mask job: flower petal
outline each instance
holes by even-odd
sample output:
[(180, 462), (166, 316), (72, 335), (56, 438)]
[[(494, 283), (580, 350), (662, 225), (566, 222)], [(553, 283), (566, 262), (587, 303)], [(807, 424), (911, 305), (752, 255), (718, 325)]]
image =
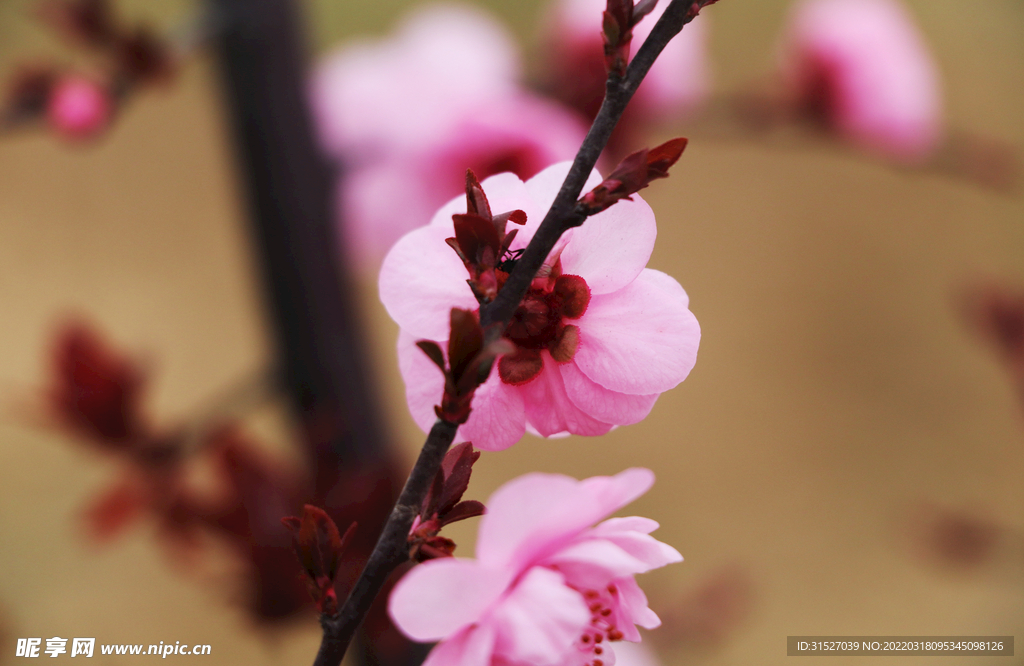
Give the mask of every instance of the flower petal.
[[(632, 577), (618, 580), (614, 583), (618, 589), (620, 597), (620, 610), (629, 617), (632, 623), (647, 629), (653, 629), (661, 625), (661, 620), (648, 606), (648, 601), (646, 595)], [(639, 638), (633, 639), (629, 638), (624, 628), (620, 628), (627, 636), (627, 640), (639, 640)]]
[(525, 433), (526, 418), (524, 404), (521, 394), (516, 389), (501, 382), (496, 366), (487, 381), (476, 390), (471, 406), (472, 410), (466, 423), (459, 427), (459, 436), (473, 443), (479, 450), (498, 451), (509, 448), (520, 440)]
[(512, 663), (522, 663), (534, 666), (560, 666), (569, 652), (575, 650), (575, 642), (589, 623), (590, 613), (581, 594), (568, 587), (560, 574), (549, 569), (535, 567), (530, 569), (509, 594), (495, 607), (487, 621), (494, 627), (496, 635), (494, 654)]
[(622, 529), (633, 520), (654, 523), (644, 518), (634, 517), (630, 519), (611, 519), (602, 523), (585, 534), (586, 538), (594, 538), (612, 543), (643, 563), (643, 567), (632, 573), (643, 573), (673, 563), (682, 561), (683, 557), (676, 549), (660, 541), (641, 531)]
[(614, 293), (594, 296), (586, 313), (576, 322), (580, 328), (580, 342), (573, 361), (587, 377), (605, 388), (622, 393), (645, 395), (669, 390), (684, 380), (695, 363), (700, 334), (699, 324), (688, 308), (686, 294), (674, 279), (658, 271), (644, 269), (630, 285)]
[(633, 201), (623, 200), (602, 212), (587, 219), (581, 227), (574, 229), (571, 239), (561, 254), (563, 269), (566, 273), (578, 275), (584, 278), (594, 295), (618, 291), (633, 282), (646, 266), (654, 247), (657, 232), (654, 213), (646, 202), (634, 193)]
[(477, 557), (488, 566), (522, 568), (552, 554), (575, 539), (583, 530), (626, 505), (647, 491), (654, 482), (653, 472), (642, 468), (631, 468), (613, 477), (594, 477), (581, 482), (567, 476), (535, 473), (522, 476), (507, 483), (492, 494), (486, 503), (488, 511), (481, 520), (477, 543)]
[(612, 424), (597, 420), (578, 408), (568, 397), (558, 365), (545, 350), (541, 355), (545, 367), (534, 379), (523, 385), (515, 388), (522, 394), (527, 421), (540, 433), (545, 436), (567, 431), (574, 434), (594, 436), (604, 434), (611, 430)]
[(477, 666), (490, 663), (494, 642), (494, 631), (489, 625), (473, 625), (462, 630), (450, 638), (439, 643), (430, 653), (422, 666)]
[(659, 522), (648, 518), (636, 516), (611, 518), (602, 522), (594, 527), (591, 531), (591, 535), (604, 537), (626, 532), (637, 532), (643, 534), (649, 534), (659, 528)]
[(363, 267), (376, 267), (381, 259), (400, 237), (409, 231), (427, 223), (433, 210), (426, 207), (427, 199), (415, 171), (405, 159), (387, 159), (347, 171), (340, 181), (337, 195), (343, 223), (340, 230), (345, 251)]
[(542, 562), (546, 566), (553, 566), (564, 575), (567, 581), (578, 589), (599, 589), (604, 587), (613, 579), (637, 574), (650, 570), (646, 563), (635, 557), (611, 541), (603, 539), (584, 539), (561, 549)]
[[(400, 330), (397, 346), (400, 373), (405, 384), (406, 397), (411, 416), (418, 426), (425, 432), (429, 431), (437, 418), (433, 407), (440, 404), (444, 390), (444, 376), (440, 370), (415, 343), (419, 339)], [(442, 342), (442, 348), (447, 346)]]
[(660, 394), (642, 395), (633, 395), (616, 392), (605, 388), (588, 378), (573, 361), (559, 366), (567, 396), (574, 405), (590, 416), (600, 421), (622, 425), (628, 425), (640, 422), (649, 414)]
[(379, 282), (380, 297), (387, 311), (403, 331), (419, 339), (424, 338), (436, 341), (447, 340), (449, 336), (450, 309), (457, 307), (474, 311), (479, 305), (465, 281), (468, 276), (465, 267), (445, 239), (454, 234), (443, 227), (431, 225), (414, 230), (399, 239), (385, 258), (381, 270)]
[(391, 593), (388, 608), (390, 616), (400, 630), (414, 640), (423, 642), (444, 639), (456, 633), (462, 628), (477, 622), (500, 597), (510, 582), (510, 572), (482, 567), (476, 561), (457, 558), (443, 558), (426, 562), (412, 569), (400, 580)]

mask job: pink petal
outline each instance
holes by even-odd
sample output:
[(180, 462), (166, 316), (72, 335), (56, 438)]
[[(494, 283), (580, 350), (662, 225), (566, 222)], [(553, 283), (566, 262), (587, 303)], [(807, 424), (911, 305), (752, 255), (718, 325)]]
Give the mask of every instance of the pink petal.
[(407, 159), (386, 159), (362, 167), (349, 170), (341, 180), (337, 195), (338, 200), (340, 228), (344, 250), (363, 267), (375, 267), (398, 239), (406, 233), (427, 223), (434, 211), (433, 207), (426, 205), (429, 198), (423, 191), (416, 173)]
[(642, 567), (631, 573), (642, 573), (674, 563), (682, 561), (683, 557), (677, 550), (645, 533), (627, 530), (612, 530), (603, 523), (587, 533), (585, 537), (598, 539), (614, 544), (642, 563)]
[[(619, 591), (621, 608), (634, 624), (647, 629), (652, 629), (661, 625), (661, 620), (648, 606), (647, 597), (633, 578), (623, 578), (614, 582)], [(629, 639), (627, 634), (627, 640), (639, 640), (639, 638)], [(624, 634), (627, 633), (624, 628), (620, 627)]]
[(575, 649), (575, 643), (589, 623), (590, 613), (580, 593), (566, 586), (563, 577), (557, 572), (545, 568), (535, 567), (530, 569), (514, 588), (492, 611), (487, 621), (494, 628), (496, 635), (494, 654), (512, 663), (521, 663), (533, 666), (560, 666), (568, 654)]
[(620, 393), (606, 389), (590, 379), (580, 371), (574, 362), (559, 365), (567, 396), (574, 405), (590, 416), (598, 420), (619, 425), (627, 425), (637, 423), (647, 417), (660, 394), (642, 395), (633, 395)]
[[(481, 180), (502, 172), (514, 172), (519, 178), (527, 179), (554, 163), (573, 158), (586, 133), (586, 128), (580, 118), (562, 106), (526, 91), (515, 91), (500, 97), (487, 97), (458, 115), (446, 130), (437, 133), (425, 156), (429, 167), (423, 174), (424, 179), (434, 183), (437, 189), (452, 193), (463, 190), (465, 170), (470, 167)], [(508, 208), (492, 202), (493, 213), (505, 212)], [(543, 215), (544, 210), (526, 210), (528, 216)]]
[(657, 271), (645, 268), (633, 283), (614, 293), (594, 296), (585, 314), (578, 322), (580, 329), (580, 341), (573, 361), (587, 377), (605, 388), (622, 393), (645, 395), (667, 391), (685, 379), (695, 363), (701, 328), (688, 308), (685, 293), (675, 280)]
[(455, 113), (482, 98), (488, 98), (513, 87), (519, 68), (515, 46), (503, 28), (484, 13), (467, 7), (445, 6), (422, 10), (409, 16), (393, 37), (374, 41), (352, 42), (320, 61), (311, 84), (311, 100), (323, 143), (330, 151), (350, 159), (397, 148), (408, 149), (429, 137)]
[(626, 517), (611, 518), (602, 522), (594, 527), (590, 532), (594, 536), (598, 536), (602, 537), (627, 532), (637, 532), (643, 534), (649, 534), (659, 528), (659, 522), (648, 518), (636, 516)]
[(473, 625), (462, 630), (453, 636), (439, 643), (430, 653), (422, 666), (477, 666), (490, 664), (494, 643), (494, 631), (489, 625)]
[(477, 389), (471, 404), (472, 409), (468, 421), (459, 428), (459, 437), (472, 442), (479, 450), (498, 451), (509, 448), (520, 440), (525, 433), (526, 416), (523, 399), (519, 391), (501, 382), (495, 367), (488, 380)]
[[(572, 164), (571, 160), (551, 165), (527, 181), (526, 188), (531, 199), (544, 209), (542, 215), (549, 209), (567, 176)], [(597, 186), (603, 179), (600, 173), (594, 168), (588, 178), (581, 194)], [(537, 220), (538, 225), (541, 220)]]
[(579, 541), (559, 550), (551, 556), (543, 561), (543, 566), (552, 566), (562, 573), (567, 581), (577, 589), (602, 589), (613, 579), (632, 575), (650, 570), (646, 564), (609, 540), (595, 539), (588, 539)]
[(383, 262), (379, 280), (380, 298), (391, 317), (397, 322), (402, 330), (418, 339), (447, 340), (449, 336), (450, 310), (456, 307), (473, 310), (479, 307), (466, 282), (467, 272), (460, 259), (444, 240), (453, 234), (440, 226), (431, 225), (417, 229), (402, 237), (392, 248)]
[[(414, 343), (419, 339), (400, 330), (397, 346), (399, 369), (405, 385), (406, 397), (411, 416), (418, 426), (425, 432), (429, 431), (437, 419), (433, 406), (440, 405), (444, 390), (444, 377), (441, 370)], [(441, 342), (442, 349), (446, 348), (446, 342)]]
[(510, 572), (484, 568), (474, 561), (456, 558), (443, 558), (426, 562), (413, 568), (400, 580), (391, 593), (388, 609), (392, 619), (401, 631), (414, 640), (423, 642), (444, 639), (471, 624), (478, 622), (482, 616), (499, 598), (510, 582)]
[(825, 72), (835, 92), (834, 121), (839, 129), (866, 146), (908, 160), (923, 158), (935, 147), (940, 136), (942, 105), (937, 67), (911, 17), (900, 3), (890, 0), (806, 0), (793, 7), (785, 48), (787, 73), (792, 85), (799, 87), (806, 84), (808, 71)]
[(653, 472), (640, 468), (631, 468), (613, 477), (593, 477), (581, 482), (566, 476), (534, 473), (522, 476), (503, 485), (487, 501), (488, 512), (481, 520), (477, 543), (477, 557), (489, 566), (522, 568), (552, 554), (571, 541), (586, 528), (621, 508), (647, 491), (654, 482)]
[(607, 433), (613, 425), (595, 419), (575, 406), (568, 397), (558, 365), (551, 357), (546, 351), (541, 354), (545, 367), (536, 378), (517, 388), (522, 396), (527, 420), (537, 431), (546, 436), (566, 431), (574, 434), (594, 436)]
[[(504, 450), (520, 440), (525, 432), (525, 414), (522, 398), (514, 388), (502, 384), (495, 371), (475, 393), (469, 420), (459, 428), (455, 442), (472, 441), (478, 449), (493, 451)], [(415, 344), (418, 339), (402, 331), (399, 335), (398, 346), (399, 369), (406, 387), (406, 398), (413, 419), (424, 432), (428, 432), (437, 419), (433, 406), (441, 404), (444, 388), (444, 377), (441, 371)], [(439, 341), (443, 351), (448, 341)]]
[(579, 275), (585, 279), (593, 294), (604, 294), (618, 291), (633, 282), (647, 264), (653, 250), (657, 232), (654, 213), (638, 195), (633, 195), (633, 201), (623, 200), (606, 210), (587, 219), (581, 227), (574, 229), (572, 238), (561, 255), (564, 273)]

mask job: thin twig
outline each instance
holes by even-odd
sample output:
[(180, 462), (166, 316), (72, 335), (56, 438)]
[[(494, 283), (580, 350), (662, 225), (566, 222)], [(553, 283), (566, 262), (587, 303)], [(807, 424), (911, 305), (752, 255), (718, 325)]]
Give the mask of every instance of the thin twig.
[[(490, 336), (499, 337), (510, 320), (536, 274), (558, 239), (565, 231), (582, 223), (586, 215), (576, 204), (585, 183), (633, 94), (664, 47), (700, 9), (715, 0), (672, 0), (627, 69), (625, 76), (609, 74), (604, 101), (553, 204), (494, 302), (481, 309), (481, 323), (487, 329)], [(418, 460), (369, 560), (339, 614), (321, 619), (324, 635), (314, 666), (338, 666), (359, 624), (388, 577), (407, 557), (407, 540), (412, 521), (457, 431), (457, 425), (438, 420), (431, 430)]]

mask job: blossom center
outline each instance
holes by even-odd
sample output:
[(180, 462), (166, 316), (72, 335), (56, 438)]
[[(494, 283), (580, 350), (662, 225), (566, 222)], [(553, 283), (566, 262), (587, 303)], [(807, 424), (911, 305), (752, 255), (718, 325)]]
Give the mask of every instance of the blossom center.
[(614, 584), (609, 584), (605, 590), (599, 591), (591, 589), (585, 591), (583, 595), (591, 614), (591, 620), (589, 626), (584, 631), (577, 643), (577, 648), (586, 655), (586, 666), (603, 666), (605, 662), (603, 657), (605, 650), (603, 646), (604, 641), (615, 641), (622, 640), (624, 634), (616, 628), (616, 615), (614, 611), (617, 603), (618, 590)]
[(585, 312), (590, 302), (590, 290), (583, 277), (560, 274), (560, 267), (557, 263), (549, 276), (536, 278), (511, 319), (503, 335), (516, 346), (516, 352), (502, 357), (498, 362), (499, 375), (505, 384), (522, 385), (534, 379), (543, 368), (542, 350), (548, 350), (555, 362), (567, 363), (574, 357), (579, 341), (579, 328), (566, 320), (579, 319)]

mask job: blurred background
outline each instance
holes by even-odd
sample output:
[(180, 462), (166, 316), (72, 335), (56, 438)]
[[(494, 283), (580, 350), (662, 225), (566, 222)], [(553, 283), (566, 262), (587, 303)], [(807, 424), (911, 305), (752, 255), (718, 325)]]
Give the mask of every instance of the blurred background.
[[(969, 179), (899, 166), (822, 141), (769, 141), (728, 138), (679, 121), (647, 130), (647, 144), (685, 133), (692, 141), (671, 176), (643, 193), (657, 215), (660, 235), (650, 266), (669, 273), (686, 287), (703, 334), (697, 365), (686, 382), (661, 397), (648, 420), (599, 438), (525, 439), (507, 452), (482, 455), (467, 497), (482, 500), (513, 476), (538, 469), (583, 477), (644, 465), (657, 473), (656, 487), (626, 511), (661, 522), (657, 537), (682, 551), (686, 561), (640, 578), (665, 627), (648, 635), (663, 664), (776, 664), (786, 661), (786, 635), (1014, 635), (1024, 626), (1024, 408), (1011, 371), (964, 314), (964, 293), (980, 282), (1024, 290), (1024, 204), (1018, 193), (981, 187)], [(213, 540), (198, 561), (170, 556), (145, 519), (107, 543), (95, 544), (82, 529), (82, 509), (117, 474), (118, 464), (37, 417), (55, 333), (68, 316), (84, 317), (147, 368), (146, 410), (161, 424), (202, 412), (206, 402), (269, 364), (272, 346), (213, 59), (201, 53), (189, 59), (171, 84), (136, 96), (101, 138), (67, 143), (42, 130), (0, 136), (0, 406), (0, 663), (13, 663), (16, 637), (95, 636), (99, 643), (209, 642), (217, 664), (310, 664), (321, 634), (312, 616), (259, 625), (239, 602), (238, 558)], [(906, 1), (940, 67), (948, 125), (1012, 146), (1024, 146), (1024, 6), (1016, 0)], [(771, 74), (788, 2), (725, 0), (706, 11), (714, 90), (728, 92)], [(409, 465), (424, 438), (409, 416), (394, 351), (397, 328), (376, 298), (376, 273), (365, 268), (354, 279), (389, 429)], [(386, 34), (414, 1), (355, 3), (316, 0), (303, 3), (312, 53), (323, 53), (358, 34)], [(0, 1), (0, 74), (29, 57), (68, 59), (68, 51), (31, 17), (29, 0)], [(274, 455), (298, 465), (284, 404), (273, 400), (247, 415), (244, 426)], [(536, 49), (545, 0), (479, 3), (508, 25), (529, 61)], [(197, 9), (191, 2), (117, 0), (124, 16), (170, 30)], [(462, 554), (471, 554), (475, 520), (450, 530)], [(944, 657), (918, 657), (919, 663), (947, 663)]]

